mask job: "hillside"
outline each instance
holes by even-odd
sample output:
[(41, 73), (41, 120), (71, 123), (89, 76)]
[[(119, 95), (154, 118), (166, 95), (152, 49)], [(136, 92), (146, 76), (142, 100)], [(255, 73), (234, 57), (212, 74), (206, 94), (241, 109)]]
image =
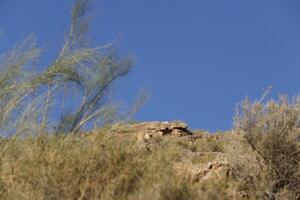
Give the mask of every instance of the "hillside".
[[(189, 1), (104, 1), (79, 0), (61, 1), (28, 1), (0, 4), (2, 22), (0, 30), (0, 200), (183, 200), (300, 200), (300, 127), (299, 60), (296, 49), (297, 36), (290, 9), (300, 7), (263, 3), (250, 5), (248, 1), (233, 2)], [(142, 119), (165, 119), (170, 120), (179, 118), (189, 121), (193, 127), (203, 126), (212, 130), (227, 129), (230, 122), (234, 125), (228, 131), (213, 133), (202, 130), (191, 130), (185, 122), (178, 121), (162, 122), (135, 122)], [(141, 109), (150, 97), (148, 91), (153, 93), (148, 105)], [(69, 6), (73, 2), (70, 14), (65, 6)], [(250, 95), (237, 104), (246, 94)], [(235, 104), (235, 115), (231, 116)], [(29, 31), (28, 37), (22, 38)], [(265, 90), (259, 95), (265, 85)]]
[[(15, 137), (8, 139), (2, 139), (0, 147), (1, 156), (0, 181), (0, 199), (101, 199), (105, 200), (112, 199), (147, 199), (152, 200), (213, 199), (262, 199), (263, 188), (253, 188), (258, 180), (248, 180), (249, 176), (260, 172), (255, 153), (245, 145), (242, 135), (234, 132), (211, 134), (204, 131), (190, 131), (185, 123), (179, 122), (145, 122), (126, 125), (117, 124), (82, 134), (56, 135), (41, 135), (24, 139)], [(282, 199), (287, 199), (284, 189), (280, 194)]]

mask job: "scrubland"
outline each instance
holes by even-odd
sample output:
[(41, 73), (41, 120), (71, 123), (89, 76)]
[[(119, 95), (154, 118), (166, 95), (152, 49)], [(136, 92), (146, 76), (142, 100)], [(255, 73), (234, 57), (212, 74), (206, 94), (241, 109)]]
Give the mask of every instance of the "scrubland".
[(199, 130), (187, 130), (182, 127), (176, 130), (166, 128), (162, 131), (159, 127), (152, 126), (151, 131), (136, 129), (134, 124), (130, 123), (135, 113), (146, 100), (147, 95), (140, 95), (130, 109), (124, 109), (112, 100), (110, 89), (116, 81), (128, 74), (134, 65), (134, 60), (129, 56), (123, 56), (118, 53), (118, 40), (102, 46), (95, 46), (88, 36), (88, 30), (90, 17), (85, 15), (89, 9), (89, 0), (76, 0), (71, 13), (71, 22), (62, 47), (57, 51), (56, 57), (44, 66), (40, 66), (44, 51), (35, 38), (30, 37), (17, 45), (12, 50), (0, 55), (0, 136), (0, 182), (0, 200), (58, 200), (62, 199), (137, 200), (234, 200), (248, 199), (279, 200), (300, 200), (300, 96), (290, 100), (287, 96), (280, 96), (278, 100), (266, 100), (267, 92), (260, 100), (252, 102), (247, 99), (238, 106), (232, 130), (218, 133), (210, 133)]
[(212, 134), (204, 131), (192, 131), (192, 135), (182, 136), (163, 135), (138, 141), (135, 133), (130, 124), (120, 124), (108, 125), (102, 128), (85, 133), (53, 134), (42, 134), (24, 137), (18, 136), (1, 139), (0, 150), (0, 199), (131, 199), (151, 199), (155, 200), (192, 199), (299, 199), (300, 190), (299, 183), (299, 99), (289, 103), (286, 97), (282, 97), (277, 101), (270, 101), (266, 103), (245, 101), (241, 105), (235, 121), (236, 125), (232, 131)]

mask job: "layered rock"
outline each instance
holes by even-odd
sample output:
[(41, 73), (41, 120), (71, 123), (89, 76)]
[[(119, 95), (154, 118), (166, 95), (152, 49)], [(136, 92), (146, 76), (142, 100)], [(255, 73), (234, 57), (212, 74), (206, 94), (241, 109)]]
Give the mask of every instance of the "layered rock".
[(154, 137), (163, 136), (173, 136), (180, 137), (189, 135), (193, 135), (192, 134), (188, 129), (188, 127), (186, 123), (180, 122), (142, 122), (144, 123), (140, 123), (131, 125), (132, 130), (134, 131), (137, 136), (137, 140), (140, 141), (145, 141), (149, 140)]

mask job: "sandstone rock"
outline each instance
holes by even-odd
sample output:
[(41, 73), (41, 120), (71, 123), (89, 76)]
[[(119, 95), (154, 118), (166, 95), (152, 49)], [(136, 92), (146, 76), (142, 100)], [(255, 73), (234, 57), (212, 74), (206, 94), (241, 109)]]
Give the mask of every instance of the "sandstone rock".
[(207, 163), (206, 165), (201, 168), (197, 174), (196, 180), (200, 181), (204, 181), (208, 179), (217, 179), (219, 180), (223, 178), (227, 175), (229, 168), (229, 164), (227, 160), (215, 160), (215, 161)]
[(179, 175), (184, 176), (196, 182), (201, 182), (210, 179), (217, 180), (221, 180), (221, 179), (226, 177), (229, 171), (229, 163), (227, 159), (221, 154), (216, 156), (216, 158), (209, 162), (205, 163), (200, 163), (196, 164), (192, 163), (190, 158), (187, 155), (187, 159), (185, 161), (177, 163), (174, 164), (174, 168), (178, 174)]
[(131, 127), (133, 131), (137, 136), (137, 140), (140, 141), (150, 140), (151, 138), (159, 136), (164, 136), (168, 135), (172, 136), (181, 137), (187, 135), (191, 135), (192, 133), (186, 128), (188, 128), (186, 123), (180, 122), (142, 122), (144, 123), (140, 123), (131, 125)]

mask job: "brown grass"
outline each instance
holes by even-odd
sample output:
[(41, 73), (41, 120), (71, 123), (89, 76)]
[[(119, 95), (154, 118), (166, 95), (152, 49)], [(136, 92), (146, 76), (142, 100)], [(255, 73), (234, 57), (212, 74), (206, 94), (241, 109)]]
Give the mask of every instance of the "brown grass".
[[(128, 131), (112, 134), (106, 128), (89, 135), (41, 135), (35, 138), (13, 138), (2, 141), (0, 147), (1, 156), (0, 181), (0, 199), (97, 199), (157, 199), (161, 200), (186, 199), (230, 199), (233, 195), (226, 191), (231, 184), (226, 178), (221, 182), (210, 181), (205, 183), (196, 183), (183, 176), (178, 175), (173, 168), (174, 163), (182, 161), (186, 151), (190, 151), (191, 145), (199, 145), (195, 143), (191, 144), (187, 141), (180, 141), (167, 137), (156, 138), (151, 144), (150, 148), (143, 147)], [(204, 141), (199, 148), (208, 150), (211, 146), (204, 147)], [(209, 158), (203, 157), (205, 162)]]
[[(300, 100), (290, 103), (284, 98), (277, 102), (272, 101), (266, 104), (260, 102), (243, 104), (243, 112), (237, 115), (237, 128), (231, 133), (219, 133), (211, 135), (204, 131), (196, 131), (192, 137), (186, 136), (182, 137), (166, 136), (155, 137), (146, 142), (138, 142), (135, 133), (128, 125), (114, 125), (105, 127), (87, 134), (49, 135), (43, 134), (33, 137), (13, 137), (5, 139), (0, 139), (0, 199), (11, 200), (26, 199), (30, 200), (49, 199), (95, 199), (108, 200), (112, 199), (129, 200), (167, 200), (198, 199), (202, 200), (251, 199), (274, 199), (282, 200), (299, 198), (299, 139), (299, 126)], [(217, 168), (209, 166), (216, 161), (230, 164), (224, 164), (225, 174)], [(216, 174), (208, 170), (216, 170)]]

